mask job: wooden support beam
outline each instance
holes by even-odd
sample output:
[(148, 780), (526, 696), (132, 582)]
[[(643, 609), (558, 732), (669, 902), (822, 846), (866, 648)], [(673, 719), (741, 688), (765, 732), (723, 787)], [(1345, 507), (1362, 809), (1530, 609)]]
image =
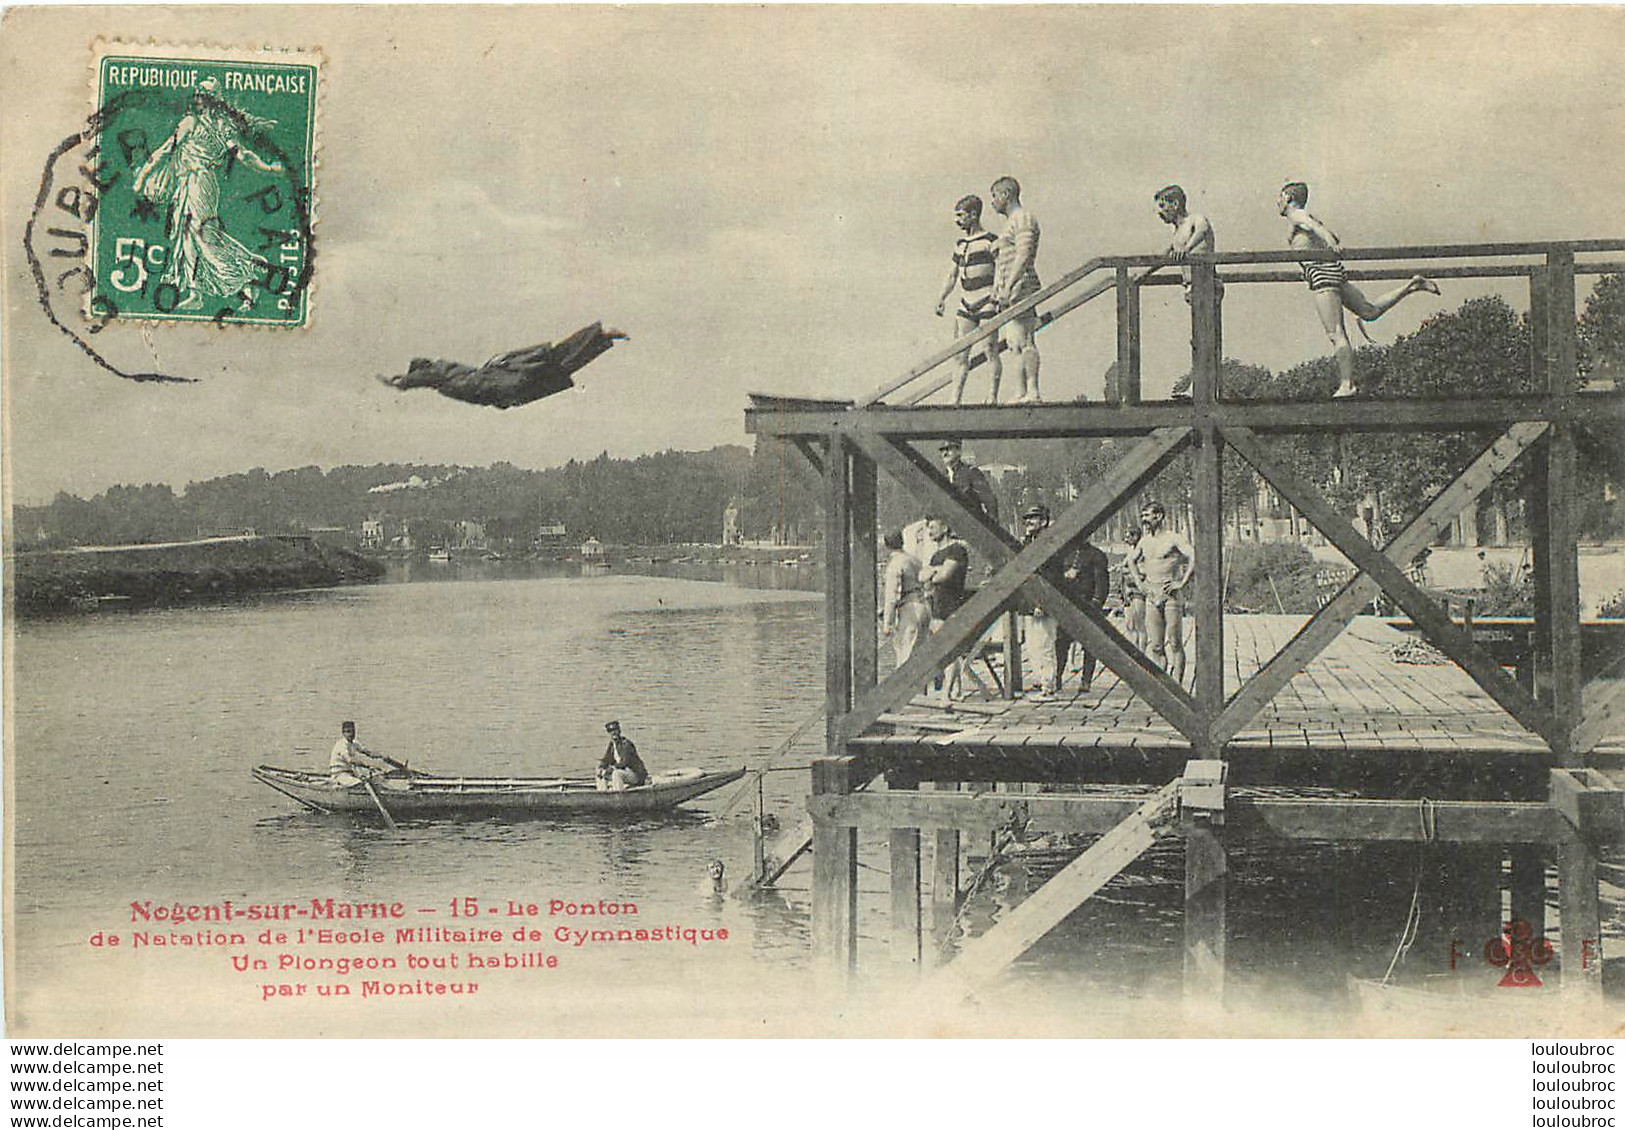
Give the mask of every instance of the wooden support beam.
[[(1533, 620), (1532, 691), (1537, 699), (1549, 708), (1552, 703), (1551, 631), (1552, 615), (1552, 592), (1550, 563), (1554, 558), (1548, 527), (1549, 444), (1543, 441), (1536, 445), (1530, 456), (1531, 468), (1526, 481), (1525, 512), (1530, 540), (1533, 589)], [(1544, 372), (1543, 356), (1539, 364)]]
[(760, 877), (740, 888), (738, 894), (757, 886), (772, 886), (797, 859), (812, 847), (814, 827), (811, 815), (802, 815), (789, 827), (767, 842), (762, 849), (762, 865)]
[(1274, 463), (1247, 429), (1226, 429), (1226, 438), (1284, 498), (1299, 509), (1356, 567), (1371, 575), (1386, 594), (1395, 600), (1432, 642), (1472, 677), (1510, 716), (1555, 748), (1557, 738), (1551, 714), (1541, 706), (1458, 626), (1391, 561), (1365, 539), (1315, 491), (1290, 472)]
[(879, 613), (879, 540), (877, 510), (877, 474), (874, 462), (862, 453), (853, 452), (851, 468), (851, 559), (850, 568), (853, 682), (855, 694), (867, 691), (878, 683)]
[[(747, 410), (747, 430), (754, 434), (825, 437), (831, 429), (863, 430), (899, 438), (932, 439), (954, 434), (966, 438), (1061, 438), (1144, 435), (1164, 427), (1191, 426), (1193, 406), (1183, 400), (1117, 405), (1094, 402), (988, 406), (875, 407), (864, 411), (821, 409), (791, 412)], [(1581, 389), (1562, 407), (1546, 392), (1450, 398), (1350, 399), (1335, 401), (1228, 400), (1216, 404), (1211, 418), (1221, 426), (1242, 425), (1262, 435), (1463, 430), (1494, 427), (1504, 429), (1519, 421), (1569, 418), (1582, 424), (1625, 419), (1625, 389)]]
[[(1303, 840), (1555, 845), (1578, 836), (1573, 827), (1547, 803), (1499, 801), (1430, 801), (1426, 807), (1431, 828), (1423, 826), (1423, 805), (1417, 800), (1333, 798), (1267, 798), (1228, 795), (1224, 807), (1226, 833), (1239, 837)], [(939, 783), (934, 792), (913, 794), (859, 792), (842, 796), (820, 795), (811, 802), (821, 819), (838, 826), (879, 831), (901, 826), (946, 830), (981, 837), (1009, 825), (1024, 807), (1033, 825), (1068, 834), (1100, 835), (1118, 825), (1144, 803), (1147, 795), (985, 794), (951, 791), (952, 786)]]
[(1194, 691), (1204, 721), (1199, 756), (1216, 757), (1222, 747), (1212, 743), (1213, 726), (1225, 706), (1223, 631), (1223, 554), (1222, 441), (1217, 430), (1209, 424), (1199, 429), (1195, 451), (1192, 496), (1194, 523), (1192, 546), (1194, 553), (1194, 599), (1189, 607), (1196, 621)]
[(856, 967), (857, 954), (858, 830), (818, 819), (817, 802), (826, 795), (844, 793), (849, 786), (849, 766), (841, 763), (848, 759), (835, 758), (813, 763), (813, 791), (809, 806), (814, 818), (813, 847), (813, 954), (820, 971), (843, 978)]
[(1549, 608), (1551, 695), (1550, 707), (1555, 721), (1554, 751), (1560, 764), (1579, 765), (1583, 758), (1570, 747), (1570, 738), (1583, 719), (1581, 703), (1584, 683), (1581, 668), (1580, 609), (1577, 542), (1578, 534), (1578, 475), (1573, 426), (1555, 423), (1546, 444), (1545, 479), (1544, 579), (1548, 589), (1545, 601)]
[(1528, 922), (1533, 928), (1532, 938), (1544, 935), (1546, 928), (1546, 867), (1547, 853), (1538, 846), (1514, 846), (1509, 853), (1511, 862), (1510, 884), (1511, 919)]
[[(934, 835), (934, 848), (932, 866), (930, 947), (926, 964), (935, 965), (957, 923), (960, 871), (961, 831), (948, 827), (938, 827)], [(948, 783), (937, 783), (933, 787), (939, 794), (946, 790), (957, 792), (958, 785)]]
[[(892, 827), (889, 834), (892, 947), (894, 961), (902, 966), (918, 967), (922, 957), (921, 915), (921, 836), (918, 826)], [(894, 786), (894, 791), (910, 791)]]
[(852, 672), (851, 571), (851, 523), (850, 458), (846, 442), (839, 433), (831, 433), (825, 477), (826, 557), (825, 641), (826, 661), (826, 752), (829, 757), (842, 756), (842, 721), (851, 707), (853, 696)]
[(1189, 761), (1180, 783), (1179, 804), (1185, 842), (1184, 991), (1187, 1000), (1215, 1002), (1222, 998), (1225, 972), (1227, 890), (1227, 859), (1222, 834), (1227, 816), (1226, 766), (1215, 758)]
[(1220, 827), (1206, 821), (1187, 824), (1184, 831), (1185, 847), (1184, 955), (1183, 986), (1186, 998), (1216, 1001), (1222, 997), (1225, 974), (1227, 882), (1227, 859)]
[[(1220, 713), (1211, 733), (1213, 745), (1220, 749), (1251, 722), (1269, 701), (1329, 645), (1380, 590), (1375, 580), (1366, 574), (1356, 574), (1336, 597), (1316, 613), (1292, 639), (1241, 688)], [(1465, 507), (1538, 440), (1547, 428), (1542, 422), (1518, 423), (1496, 440), (1431, 501), (1383, 550), (1388, 559), (1402, 569)]]
[(1107, 401), (1117, 404), (1136, 405), (1141, 401), (1141, 297), (1139, 285), (1131, 276), (1128, 267), (1119, 266), (1115, 273), (1116, 284), (1117, 348), (1116, 388), (1107, 390)]
[(1580, 837), (1593, 844), (1617, 844), (1625, 841), (1625, 790), (1618, 788), (1602, 771), (1579, 768), (1561, 768), (1550, 771), (1550, 802), (1577, 831)]
[(1179, 783), (1173, 782), (1158, 791), (1131, 815), (1011, 911), (989, 931), (964, 945), (959, 957), (940, 970), (931, 981), (933, 989), (958, 998), (969, 994), (1008, 966), (1079, 905), (1145, 852), (1175, 815)]
[(812, 467), (821, 477), (824, 473), (826, 448), (821, 448), (813, 441), (803, 436), (791, 436), (791, 441)]
[(1569, 744), (1571, 756), (1578, 759), (1593, 751), (1602, 740), (1620, 730), (1620, 719), (1625, 713), (1625, 680), (1595, 681), (1583, 689), (1581, 707), (1582, 720), (1572, 733)]
[(1024, 683), (1023, 658), (1020, 636), (1020, 627), (1017, 613), (1013, 611), (1006, 611), (1003, 616), (1005, 675), (1002, 689), (1004, 699), (1013, 700), (1019, 697)]
[(970, 508), (924, 460), (890, 441), (858, 432), (854, 437), (858, 446), (930, 509), (945, 516), (955, 530), (1000, 571), (961, 606), (935, 635), (921, 641), (907, 662), (856, 703), (846, 723), (846, 737), (859, 737), (880, 715), (912, 697), (918, 687), (948, 659), (973, 643), (1022, 587), (1047, 610), (1052, 611), (1073, 638), (1078, 639), (1188, 738), (1205, 732), (1189, 695), (1148, 663), (1103, 618), (1080, 609), (1036, 571), (1075, 537), (1084, 535), (1177, 454), (1188, 435), (1181, 429), (1157, 432), (1129, 451), (1109, 473), (1097, 481), (1035, 541), (1017, 552), (1008, 535)]
[(1596, 848), (1582, 841), (1565, 841), (1558, 849), (1559, 902), (1561, 957), (1561, 987), (1565, 994), (1573, 993), (1585, 999), (1599, 999), (1602, 991), (1602, 941)]

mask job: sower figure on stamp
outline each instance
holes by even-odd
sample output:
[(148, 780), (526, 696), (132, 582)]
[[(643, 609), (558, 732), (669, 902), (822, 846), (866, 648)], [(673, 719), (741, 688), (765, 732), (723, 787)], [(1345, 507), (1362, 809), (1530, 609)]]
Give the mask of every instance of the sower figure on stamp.
[[(993, 183), (989, 193), (995, 210), (1007, 220), (998, 244), (994, 290), (994, 299), (998, 310), (1009, 309), (1039, 291), (1041, 286), (1036, 266), (1040, 240), (1040, 227), (1035, 217), (1021, 205), (1019, 184), (1013, 177), (1003, 176)], [(1031, 403), (1040, 401), (1039, 381), (1040, 359), (1034, 337), (1038, 323), (1037, 310), (1031, 310), (1003, 324), (999, 332), (1005, 347), (1010, 351), (1020, 377), (1020, 392), (1015, 403)]]
[(648, 773), (634, 743), (622, 735), (619, 721), (608, 721), (604, 728), (609, 735), (609, 743), (596, 771), (596, 784), (599, 791), (621, 791), (647, 784)]
[(329, 773), (335, 785), (346, 786), (353, 785), (388, 767), (389, 760), (361, 745), (356, 739), (356, 722), (347, 720), (341, 723), (341, 736), (332, 747), (329, 764)]
[(276, 123), (233, 111), (219, 98), (220, 81), (212, 74), (199, 81), (191, 110), (177, 124), (172, 135), (154, 151), (134, 177), (133, 188), (143, 198), (167, 206), (167, 231), (174, 241), (161, 282), (172, 285), (180, 296), (176, 309), (201, 309), (204, 296), (240, 295), (243, 310), (253, 306), (251, 284), (265, 277), (268, 263), (226, 232), (220, 213), (220, 170), (235, 161), (265, 174), (283, 171), (280, 162), (264, 160), (244, 143), (239, 133), (239, 122), (250, 128), (265, 130)]
[[(1191, 303), (1192, 272), (1186, 261), (1191, 253), (1213, 253), (1216, 249), (1216, 237), (1211, 223), (1206, 216), (1188, 211), (1186, 194), (1180, 185), (1172, 184), (1160, 189), (1154, 197), (1157, 212), (1162, 221), (1174, 227), (1174, 234), (1166, 253), (1180, 264), (1184, 298), (1188, 307)], [(1175, 382), (1170, 397), (1179, 398), (1188, 396), (1194, 374), (1188, 371)], [(1217, 296), (1222, 300), (1223, 288), (1220, 283)]]
[(1164, 528), (1166, 513), (1161, 503), (1152, 501), (1142, 509), (1141, 520), (1145, 532), (1131, 553), (1128, 564), (1144, 594), (1145, 606), (1145, 633), (1149, 646), (1148, 655), (1178, 682), (1183, 683), (1185, 663), (1182, 635), (1183, 590), (1194, 570), (1194, 553), (1188, 541), (1176, 531)]
[[(1336, 260), (1307, 260), (1300, 264), (1324, 329), (1334, 348), (1341, 382), (1333, 394), (1335, 398), (1349, 397), (1364, 391), (1356, 381), (1353, 349), (1348, 339), (1343, 312), (1345, 308), (1357, 314), (1363, 331), (1363, 322), (1376, 320), (1408, 295), (1421, 291), (1437, 295), (1440, 288), (1421, 274), (1375, 300), (1369, 299), (1349, 280), (1343, 262)], [(1307, 211), (1308, 187), (1304, 182), (1289, 182), (1281, 188), (1277, 198), (1277, 210), (1290, 223), (1289, 244), (1293, 249), (1342, 249), (1338, 236)]]
[[(960, 198), (955, 207), (954, 221), (963, 235), (956, 241), (950, 271), (935, 309), (936, 316), (944, 316), (947, 302), (956, 288), (962, 292), (954, 314), (956, 338), (973, 332), (996, 312), (993, 294), (997, 237), (983, 228), (981, 222), (983, 201), (973, 194)], [(995, 338), (984, 342), (991, 374), (991, 387), (988, 403), (996, 405), (1002, 374), (1002, 364)], [(954, 405), (961, 404), (969, 370), (971, 352), (968, 348), (955, 359)]]

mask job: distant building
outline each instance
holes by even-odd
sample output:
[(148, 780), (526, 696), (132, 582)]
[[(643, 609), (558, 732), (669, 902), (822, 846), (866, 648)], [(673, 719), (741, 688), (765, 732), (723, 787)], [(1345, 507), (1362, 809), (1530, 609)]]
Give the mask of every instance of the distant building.
[(461, 520), (456, 523), (454, 530), (454, 548), (465, 550), (484, 550), (488, 548), (488, 538), (482, 522), (471, 520)]
[(350, 540), (350, 533), (344, 526), (310, 526), (306, 528), (305, 533), (316, 542), (326, 545), (347, 545)]
[(537, 545), (544, 548), (555, 547), (560, 547), (566, 544), (568, 540), (567, 528), (564, 523), (556, 520), (548, 520), (541, 523), (538, 529), (534, 540)]
[(360, 539), (359, 543), (361, 548), (371, 550), (381, 550), (385, 544), (384, 524), (382, 519), (365, 519), (361, 524)]
[(602, 560), (605, 556), (603, 544), (595, 537), (588, 537), (581, 546), (580, 550), (582, 558), (589, 561)]
[(722, 546), (736, 546), (742, 544), (742, 536), (739, 526), (740, 511), (736, 502), (730, 501), (724, 512), (721, 542)]

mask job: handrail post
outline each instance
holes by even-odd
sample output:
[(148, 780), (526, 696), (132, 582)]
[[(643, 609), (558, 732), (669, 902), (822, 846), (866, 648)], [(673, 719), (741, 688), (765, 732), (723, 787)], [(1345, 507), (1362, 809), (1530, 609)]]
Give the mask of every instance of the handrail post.
[(1558, 409), (1536, 467), (1544, 477), (1546, 513), (1544, 555), (1550, 625), (1550, 653), (1553, 699), (1551, 705), (1564, 748), (1555, 751), (1561, 765), (1579, 765), (1570, 755), (1567, 737), (1582, 718), (1577, 547), (1578, 526), (1576, 519), (1578, 492), (1574, 425), (1565, 408), (1572, 399), (1577, 383), (1577, 337), (1574, 259), (1572, 251), (1557, 248), (1549, 253), (1545, 270), (1546, 388)]
[[(1218, 341), (1218, 284), (1214, 264), (1200, 261), (1192, 265), (1192, 403), (1198, 429), (1193, 480), (1194, 527), (1193, 532), (1196, 639), (1194, 694), (1204, 718), (1204, 729), (1210, 733), (1224, 706), (1223, 635), (1223, 545), (1222, 438), (1211, 416), (1220, 391)], [(1205, 741), (1196, 756), (1207, 758), (1221, 756), (1221, 751)]]
[(1116, 268), (1117, 354), (1115, 387), (1106, 389), (1106, 398), (1110, 403), (1133, 405), (1141, 403), (1141, 288), (1131, 276), (1128, 266), (1120, 266)]

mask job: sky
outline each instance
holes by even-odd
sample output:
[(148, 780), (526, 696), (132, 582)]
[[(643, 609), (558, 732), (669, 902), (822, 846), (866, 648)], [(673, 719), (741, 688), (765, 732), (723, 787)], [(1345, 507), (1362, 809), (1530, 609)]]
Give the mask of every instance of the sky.
[[(742, 443), (748, 391), (857, 398), (948, 341), (952, 326), (932, 313), (949, 261), (954, 200), (1013, 174), (1044, 231), (1039, 269), (1046, 282), (1095, 255), (1156, 252), (1168, 242), (1150, 196), (1175, 180), (1213, 221), (1223, 250), (1281, 248), (1286, 234), (1273, 197), (1287, 178), (1311, 183), (1311, 208), (1351, 246), (1617, 237), (1625, 142), (1625, 10), (1615, 8), (941, 7), (11, 9), (0, 29), (0, 180), (5, 448), (11, 500), (28, 504), (123, 483), (185, 483), (243, 470), (388, 461), (553, 466), (570, 459)], [(114, 325), (98, 339), (110, 357), (199, 379), (192, 385), (132, 384), (95, 368), (42, 316), (20, 240), (49, 151), (82, 124), (90, 104), (90, 43), (98, 37), (163, 43), (266, 44), (321, 52), (315, 277), (310, 323), (300, 330)], [(577, 390), (505, 413), (377, 383), (419, 355), (474, 361), (565, 334), (598, 319), (630, 336), (582, 372)], [(1305, 290), (1288, 285), (1233, 288), (1226, 301), (1226, 354), (1281, 370), (1327, 351)], [(1110, 306), (1100, 301), (1044, 333), (1045, 397), (1097, 396), (1115, 348)], [(1175, 288), (1146, 294), (1145, 394), (1158, 396), (1188, 363), (1186, 315)], [(1447, 284), (1444, 299), (1411, 298), (1372, 328), (1380, 343), (1497, 284)]]

